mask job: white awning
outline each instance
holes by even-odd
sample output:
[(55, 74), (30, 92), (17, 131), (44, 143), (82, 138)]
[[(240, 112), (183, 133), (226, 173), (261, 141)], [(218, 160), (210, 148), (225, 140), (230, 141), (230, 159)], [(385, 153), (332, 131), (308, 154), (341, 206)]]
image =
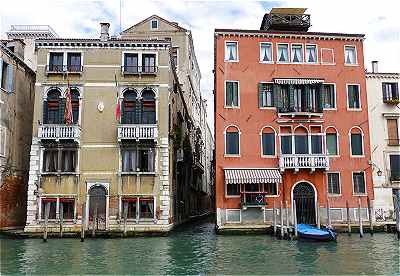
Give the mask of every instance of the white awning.
[(274, 83), (279, 84), (314, 84), (323, 83), (324, 81), (324, 79), (320, 79), (304, 78), (275, 78), (274, 81)]
[(257, 183), (281, 183), (282, 179), (281, 175), (278, 169), (224, 169), (225, 179), (226, 184), (236, 184)]

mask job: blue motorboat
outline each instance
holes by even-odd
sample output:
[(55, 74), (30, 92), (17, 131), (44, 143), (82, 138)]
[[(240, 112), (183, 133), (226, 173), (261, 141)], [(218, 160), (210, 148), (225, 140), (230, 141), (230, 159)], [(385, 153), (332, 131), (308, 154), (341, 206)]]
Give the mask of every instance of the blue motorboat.
[(332, 229), (328, 228), (320, 229), (316, 227), (310, 225), (304, 224), (298, 224), (297, 227), (298, 236), (301, 238), (306, 239), (320, 241), (336, 241), (337, 236), (336, 232)]

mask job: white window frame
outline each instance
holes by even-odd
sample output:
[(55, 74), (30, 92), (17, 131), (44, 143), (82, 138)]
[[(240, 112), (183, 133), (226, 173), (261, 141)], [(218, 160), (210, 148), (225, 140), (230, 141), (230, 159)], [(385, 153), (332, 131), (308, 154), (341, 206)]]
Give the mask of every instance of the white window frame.
[[(328, 157), (340, 157), (340, 149), (339, 136), (340, 136), (338, 131), (336, 127), (332, 126), (327, 126), (325, 129), (325, 151)], [(330, 155), (328, 154), (327, 145), (327, 134), (331, 134), (332, 133), (327, 133), (328, 128), (329, 129), (331, 128), (335, 129), (336, 135), (336, 140), (337, 154), (335, 155)]]
[[(153, 30), (158, 30), (159, 28), (159, 20), (157, 19), (151, 19), (150, 22), (150, 29)], [(155, 29), (153, 26), (153, 22), (157, 22), (157, 26)]]
[(177, 56), (175, 57), (177, 57), (175, 67), (178, 68), (179, 66), (179, 46), (174, 46), (171, 48), (176, 49)]
[[(305, 54), (304, 57), (304, 63), (311, 65), (314, 65), (319, 63), (318, 52), (318, 46), (319, 45), (315, 44), (306, 43), (304, 47)], [(307, 47), (308, 46), (315, 46), (315, 61), (313, 62), (308, 62)]]
[[(259, 59), (259, 63), (266, 64), (270, 64), (274, 63), (274, 58), (273, 43), (271, 42), (260, 42), (259, 45), (259, 55), (260, 53)], [(271, 60), (269, 61), (263, 61), (262, 58), (262, 47), (263, 43), (265, 45), (270, 45), (271, 53)]]
[[(356, 45), (344, 45), (344, 65), (347, 66), (358, 66), (359, 64), (358, 65), (357, 49)], [(355, 56), (355, 63), (346, 63), (346, 47), (352, 47), (354, 48)]]
[[(328, 171), (324, 174), (326, 174), (327, 188), (327, 193), (329, 197), (338, 197), (342, 196), (341, 179), (341, 175), (340, 171)], [(334, 174), (338, 174), (339, 176), (339, 184), (338, 182), (339, 186), (339, 192), (340, 193), (336, 194), (329, 193), (329, 179), (328, 174), (330, 174), (330, 173)]]
[[(364, 138), (364, 133), (362, 129), (358, 126), (354, 126), (352, 127), (351, 127), (348, 134), (349, 138), (349, 143), (350, 157), (355, 158), (364, 158), (365, 156)], [(362, 149), (362, 155), (353, 155), (352, 152), (352, 146), (351, 139), (352, 129), (359, 129), (361, 133), (362, 143), (361, 145)], [(355, 133), (353, 134), (357, 134), (359, 133)]]
[(3, 126), (0, 126), (0, 146), (3, 145), (3, 146), (2, 150), (0, 147), (0, 157), (4, 157), (4, 159), (7, 155), (6, 148), (7, 150), (7, 128)]
[[(238, 41), (234, 41), (229, 40), (225, 41), (224, 42), (224, 46), (225, 44), (224, 51), (224, 62), (239, 62), (239, 50), (238, 43), (239, 45)], [(227, 44), (230, 43), (235, 43), (236, 45), (236, 59), (234, 60), (230, 60), (226, 58), (227, 56)]]
[[(259, 135), (260, 135), (260, 145), (261, 153), (260, 151), (261, 158), (277, 158), (277, 135), (276, 130), (271, 126), (267, 125), (263, 127), (262, 128)], [(272, 129), (274, 134), (274, 155), (264, 155), (263, 150), (263, 139), (262, 137), (264, 129)]]
[[(367, 185), (366, 180), (365, 171), (352, 171), (351, 177), (352, 181), (352, 192), (353, 196), (368, 196)], [(365, 188), (365, 193), (361, 194), (359, 193), (355, 193), (354, 188), (354, 173), (363, 173), (364, 182)]]
[[(238, 224), (242, 223), (242, 214), (241, 209), (226, 209), (225, 214), (225, 221), (228, 223), (240, 223)], [(239, 211), (239, 221), (228, 221), (228, 211)]]
[[(330, 48), (320, 48), (320, 56), (321, 56), (320, 60), (321, 65), (336, 65), (335, 60), (335, 54), (334, 49)], [(333, 58), (332, 62), (324, 62), (323, 57), (322, 59), (323, 55), (323, 52), (326, 51), (331, 51), (332, 55), (332, 60)]]
[[(239, 80), (225, 80), (224, 85), (224, 108), (229, 109), (239, 109), (240, 107), (240, 84)], [(238, 90), (237, 88), (238, 94), (238, 105), (236, 106), (227, 106), (226, 103), (227, 96), (226, 98), (227, 86), (227, 82), (236, 82), (237, 84)]]
[[(290, 46), (290, 62), (293, 64), (304, 64), (305, 62), (305, 51), (304, 53), (305, 49), (305, 48), (303, 43), (291, 43)], [(295, 62), (294, 63), (292, 54), (294, 53), (293, 48), (293, 46), (301, 46), (302, 52), (301, 50), (302, 54), (302, 60), (299, 62)]]
[[(224, 137), (224, 157), (240, 157), (241, 155), (241, 147), (240, 143), (241, 137), (241, 133), (240, 128), (236, 125), (231, 124), (226, 127), (225, 128), (223, 133)], [(227, 129), (231, 127), (233, 127), (237, 129), (239, 136), (239, 145), (238, 154), (227, 154), (227, 144), (226, 137)]]
[[(259, 109), (276, 110), (276, 107), (274, 106), (260, 107), (258, 103)], [(261, 82), (258, 83), (260, 84), (273, 84), (273, 82), (265, 82), (261, 81)], [(274, 99), (273, 93), (272, 92), (272, 102)], [(258, 92), (259, 94), (259, 91)]]
[[(289, 43), (276, 43), (276, 63), (283, 64), (290, 64), (291, 58), (291, 54), (290, 47)], [(279, 61), (279, 50), (278, 50), (280, 45), (286, 45), (288, 50), (288, 60), (286, 61)]]
[[(359, 83), (346, 83), (346, 91), (347, 109), (349, 111), (362, 111), (361, 91), (361, 87)], [(348, 87), (354, 85), (358, 86), (358, 92), (359, 103), (360, 107), (358, 108), (350, 108), (349, 105), (349, 100)]]
[[(225, 182), (227, 181), (224, 181), (225, 189), (225, 198), (239, 198), (241, 197), (240, 192), (241, 188), (241, 184), (229, 184)], [(227, 185), (239, 185), (239, 195), (228, 195), (227, 190)]]
[(323, 83), (323, 85), (333, 85), (334, 95), (334, 104), (335, 108), (323, 108), (323, 110), (331, 111), (333, 110), (337, 110), (337, 96), (336, 83)]

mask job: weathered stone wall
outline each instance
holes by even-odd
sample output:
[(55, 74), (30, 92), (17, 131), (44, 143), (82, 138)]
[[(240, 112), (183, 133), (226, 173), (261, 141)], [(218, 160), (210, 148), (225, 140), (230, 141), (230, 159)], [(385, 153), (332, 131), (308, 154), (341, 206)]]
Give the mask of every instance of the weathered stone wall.
[(25, 224), (26, 216), (26, 187), (24, 179), (21, 177), (16, 177), (11, 176), (3, 178), (3, 184), (0, 188), (0, 228), (11, 228), (20, 227)]

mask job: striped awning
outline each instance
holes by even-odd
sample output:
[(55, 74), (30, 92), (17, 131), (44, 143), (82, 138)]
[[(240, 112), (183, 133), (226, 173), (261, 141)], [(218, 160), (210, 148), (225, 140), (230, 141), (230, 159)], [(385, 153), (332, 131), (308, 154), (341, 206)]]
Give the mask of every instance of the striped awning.
[(279, 84), (314, 84), (323, 83), (324, 81), (324, 79), (305, 78), (275, 78), (274, 81), (274, 83)]
[(282, 179), (281, 175), (278, 169), (224, 169), (225, 179), (226, 184), (236, 184), (257, 183), (281, 183)]

